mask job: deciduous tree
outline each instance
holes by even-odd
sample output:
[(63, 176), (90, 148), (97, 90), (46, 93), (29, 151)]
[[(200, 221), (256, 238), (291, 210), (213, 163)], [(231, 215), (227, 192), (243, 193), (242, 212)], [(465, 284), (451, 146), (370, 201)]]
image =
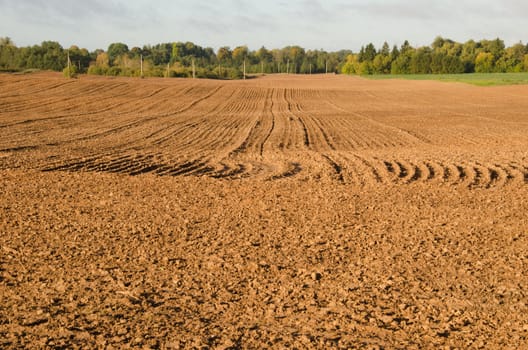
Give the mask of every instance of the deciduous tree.
[(488, 52), (480, 52), (477, 56), (475, 62), (475, 71), (479, 73), (491, 73), (493, 70), (494, 57), (492, 53)]
[(110, 63), (111, 64), (113, 64), (115, 59), (120, 56), (124, 54), (128, 53), (129, 50), (127, 45), (123, 43), (114, 43), (110, 44), (107, 50), (108, 55)]

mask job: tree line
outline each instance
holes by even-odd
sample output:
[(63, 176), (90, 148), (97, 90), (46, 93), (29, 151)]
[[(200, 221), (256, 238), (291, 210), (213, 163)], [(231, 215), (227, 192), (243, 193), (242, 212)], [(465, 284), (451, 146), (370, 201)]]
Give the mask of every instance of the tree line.
[(21, 71), (29, 69), (53, 70), (57, 71), (66, 70), (68, 75), (80, 73), (115, 76), (189, 77), (223, 79), (240, 79), (245, 74), (265, 74), (278, 73), (301, 74), (336, 73), (353, 74), (426, 74), (489, 72), (515, 72), (528, 71), (528, 46), (519, 43), (507, 48), (501, 39), (476, 41), (470, 40), (463, 44), (438, 36), (430, 46), (412, 47), (407, 40), (403, 45), (390, 47), (386, 42), (378, 49), (371, 43), (363, 47), (356, 54), (350, 50), (327, 52), (323, 50), (307, 50), (299, 46), (288, 46), (281, 49), (269, 49), (262, 47), (257, 50), (249, 50), (247, 46), (239, 46), (233, 49), (229, 47), (221, 47), (217, 50), (207, 47), (202, 47), (191, 42), (175, 42), (129, 48), (125, 43), (113, 43), (105, 50), (99, 49), (91, 51), (74, 45), (67, 49), (63, 48), (58, 42), (46, 41), (40, 44), (26, 47), (17, 47), (10, 38), (0, 38), (0, 71)]
[(449, 39), (437, 37), (430, 46), (414, 48), (406, 41), (399, 47), (395, 46), (391, 49), (386, 41), (379, 50), (371, 43), (361, 48), (359, 53), (349, 55), (342, 67), (342, 72), (346, 74), (358, 74), (362, 75), (375, 74), (447, 74), (470, 73), (489, 73), (528, 72), (528, 46), (520, 42), (510, 47), (506, 47), (503, 40), (499, 39), (478, 41), (470, 40), (464, 43), (459, 43)]
[(227, 79), (243, 78), (243, 74), (261, 74), (280, 73), (301, 74), (338, 72), (347, 56), (353, 54), (349, 49), (336, 52), (327, 52), (323, 50), (306, 50), (299, 46), (288, 46), (281, 49), (268, 50), (264, 47), (254, 51), (249, 50), (247, 46), (240, 46), (233, 49), (229, 47), (221, 47), (216, 52), (211, 48), (205, 48), (190, 42), (177, 42), (129, 48), (125, 43), (111, 43), (106, 51), (100, 49), (90, 52), (77, 46), (64, 49), (58, 42), (46, 41), (39, 45), (18, 48), (9, 38), (0, 38), (0, 70), (9, 71), (20, 71), (30, 69), (52, 70), (59, 71), (68, 67), (76, 73), (82, 73), (115, 76), (136, 76), (173, 77), (189, 77)]

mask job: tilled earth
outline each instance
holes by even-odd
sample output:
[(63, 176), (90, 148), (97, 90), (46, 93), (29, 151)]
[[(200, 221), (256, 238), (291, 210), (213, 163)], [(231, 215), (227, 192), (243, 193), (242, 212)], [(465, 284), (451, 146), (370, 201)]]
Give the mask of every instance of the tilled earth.
[(49, 73), (26, 76), (0, 75), (0, 348), (337, 348), (398, 349), (447, 348), (524, 348), (528, 346), (528, 151), (528, 87), (480, 88), (457, 84), (392, 81), (379, 82), (343, 77), (267, 77), (246, 82), (192, 82), (188, 80), (82, 78), (72, 82)]

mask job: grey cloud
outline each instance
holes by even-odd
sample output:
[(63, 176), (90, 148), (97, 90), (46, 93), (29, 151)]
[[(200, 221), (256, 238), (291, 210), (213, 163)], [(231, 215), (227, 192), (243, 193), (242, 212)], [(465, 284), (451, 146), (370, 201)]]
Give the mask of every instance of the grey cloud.
[(504, 0), (500, 1), (490, 0), (433, 0), (429, 1), (409, 0), (376, 0), (372, 1), (362, 0), (341, 2), (338, 7), (347, 11), (361, 15), (386, 18), (394, 20), (404, 19), (442, 21), (453, 19), (462, 20), (466, 17), (471, 16), (488, 19), (511, 17), (524, 17), (528, 12), (528, 2), (524, 0)]
[(476, 16), (484, 19), (493, 20), (508, 20), (514, 18), (525, 18), (528, 13), (528, 2), (524, 0), (508, 0), (498, 1), (487, 0), (472, 4), (471, 8), (468, 6), (465, 13), (469, 16)]
[(359, 15), (377, 18), (400, 19), (411, 19), (424, 20), (437, 19), (450, 14), (453, 11), (449, 1), (422, 1), (404, 0), (382, 1), (359, 1), (355, 4), (343, 3), (339, 6), (350, 12)]
[(350, 48), (355, 49), (368, 42), (381, 43), (386, 40), (394, 44), (406, 39), (417, 45), (429, 44), (437, 34), (459, 41), (493, 36), (516, 41), (525, 39), (525, 15), (528, 11), (528, 0), (356, 0), (268, 0), (264, 1), (230, 0), (156, 0), (78, 0), (0, 0), (0, 31), (22, 42), (29, 44), (37, 43), (41, 40), (62, 40), (92, 47), (100, 47), (114, 41), (122, 41), (134, 46), (172, 40), (191, 41), (212, 46), (247, 44), (251, 48), (257, 48), (263, 45), (274, 47), (284, 44), (298, 44), (310, 48)]
[(336, 10), (325, 7), (323, 2), (316, 0), (303, 0), (297, 8), (300, 15), (307, 19), (315, 19), (321, 21), (331, 21), (335, 18), (336, 14)]
[(78, 1), (44, 0), (33, 0), (12, 2), (8, 0), (0, 0), (0, 6), (5, 10), (21, 14), (25, 14), (29, 17), (37, 16), (44, 17), (49, 16), (51, 21), (62, 18), (81, 19), (95, 15), (105, 17), (114, 15), (125, 16), (130, 13), (126, 6), (121, 2), (117, 2), (100, 0)]

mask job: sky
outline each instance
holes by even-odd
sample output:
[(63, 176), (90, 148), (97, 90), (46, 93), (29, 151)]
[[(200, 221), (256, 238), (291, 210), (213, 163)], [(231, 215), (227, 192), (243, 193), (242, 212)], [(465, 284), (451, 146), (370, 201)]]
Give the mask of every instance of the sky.
[(191, 41), (198, 45), (217, 49), (222, 46), (234, 47), (246, 44), (252, 51), (264, 46), (270, 49), (293, 45), (299, 45), (307, 49), (323, 49), (329, 51), (348, 49), (356, 51), (371, 41), (378, 48), (386, 41), (391, 45), (400, 45), (406, 39), (414, 46), (430, 45), (437, 35), (463, 43), (470, 39), (476, 40), (502, 38), (508, 46), (521, 41), (525, 44), (528, 40), (528, 1), (524, 0), (287, 0), (266, 0), (254, 1), (232, 0), (44, 0), (0, 0), (0, 37), (10, 37), (17, 46), (35, 45), (47, 40), (57, 41), (65, 48), (74, 44), (91, 50), (99, 48), (106, 49), (111, 42), (124, 42), (130, 47), (169, 42)]

